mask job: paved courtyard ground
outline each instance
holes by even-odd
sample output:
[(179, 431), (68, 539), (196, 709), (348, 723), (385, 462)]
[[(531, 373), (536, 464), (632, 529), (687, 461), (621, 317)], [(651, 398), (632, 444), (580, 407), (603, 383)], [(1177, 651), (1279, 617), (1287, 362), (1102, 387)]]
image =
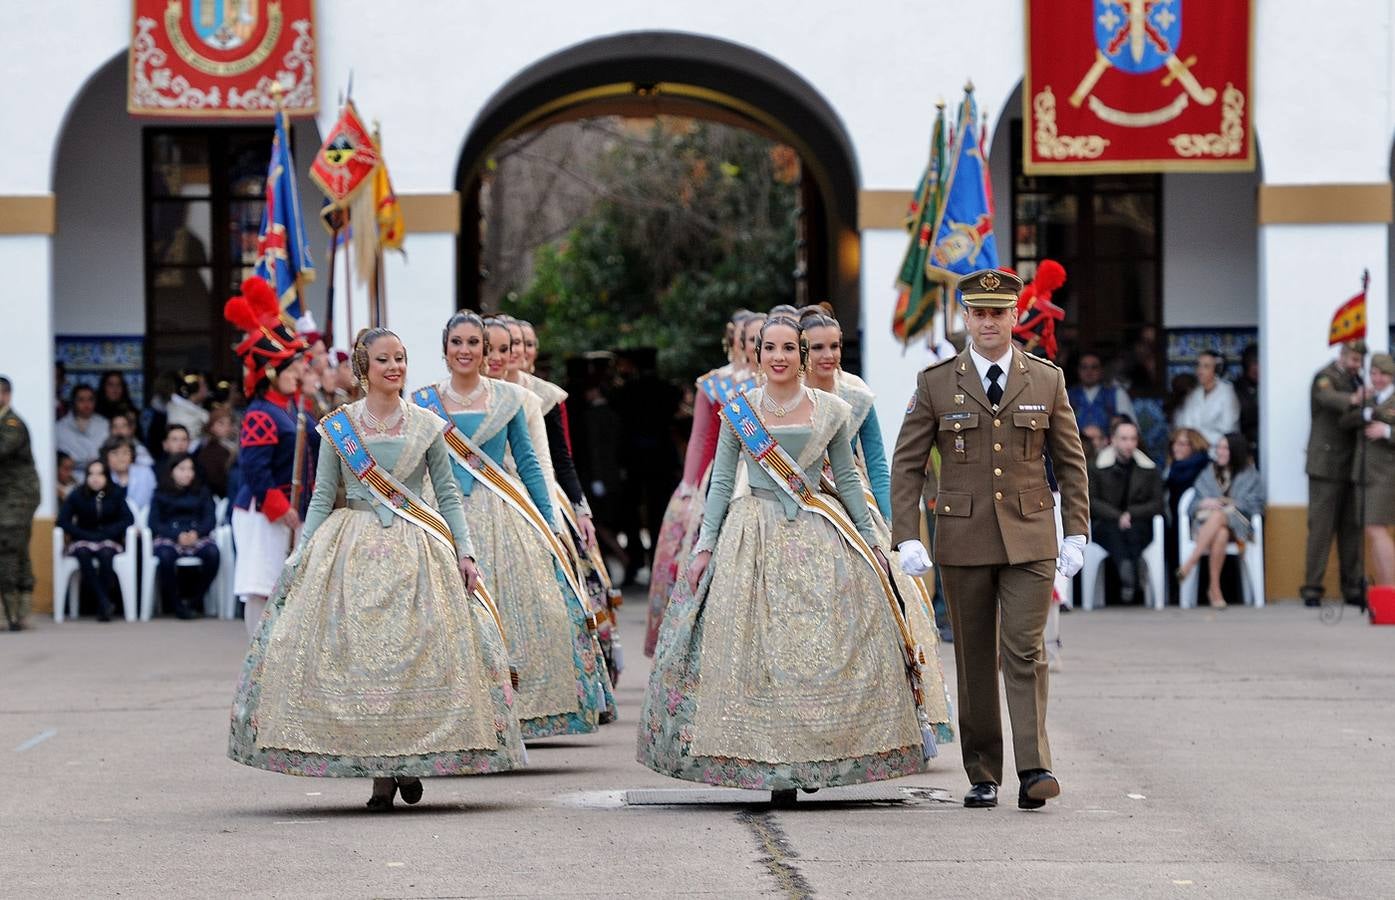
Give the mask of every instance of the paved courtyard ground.
[(1291, 604), (1263, 609), (1076, 612), (1064, 619), (1065, 669), (1052, 678), (1050, 728), (1063, 796), (1043, 811), (965, 810), (957, 802), (967, 785), (955, 746), (946, 747), (931, 772), (841, 800), (826, 791), (785, 812), (738, 795), (653, 793), (693, 787), (652, 774), (633, 761), (634, 725), (648, 663), (640, 654), (643, 607), (637, 595), (623, 610), (629, 664), (618, 690), (625, 720), (592, 736), (536, 743), (524, 774), (427, 782), (423, 804), (384, 816), (366, 813), (367, 783), (293, 778), (242, 768), (224, 757), (229, 702), (246, 643), (241, 622), (41, 623), (31, 632), (0, 637), (0, 895), (8, 897), (131, 896), (441, 897), (634, 896), (1107, 897), (1111, 898), (1392, 897), (1395, 890), (1395, 628), (1372, 628), (1352, 612), (1334, 626)]

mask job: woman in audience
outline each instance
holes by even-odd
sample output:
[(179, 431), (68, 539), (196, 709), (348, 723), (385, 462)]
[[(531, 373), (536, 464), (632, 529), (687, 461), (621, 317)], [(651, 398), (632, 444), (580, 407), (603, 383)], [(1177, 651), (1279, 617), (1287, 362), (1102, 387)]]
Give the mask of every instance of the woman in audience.
[(1196, 543), (1192, 553), (1177, 571), (1178, 582), (1186, 579), (1205, 554), (1209, 559), (1208, 603), (1214, 608), (1224, 608), (1227, 604), (1220, 587), (1220, 576), (1229, 543), (1233, 540), (1242, 543), (1253, 539), (1251, 517), (1263, 511), (1264, 502), (1263, 483), (1251, 460), (1248, 443), (1240, 433), (1233, 432), (1221, 438), (1215, 446), (1212, 465), (1203, 469), (1194, 484), (1195, 494), (1187, 514), (1191, 516)]
[(54, 432), (56, 449), (67, 452), (80, 467), (98, 459), (102, 445), (109, 435), (109, 424), (106, 418), (96, 413), (96, 393), (90, 385), (78, 384), (72, 390), (68, 413), (56, 423)]
[[(157, 575), (163, 610), (172, 610), (180, 620), (201, 617), (200, 600), (209, 588), (219, 568), (219, 553), (212, 534), (216, 524), (214, 499), (208, 489), (198, 482), (193, 457), (186, 453), (173, 455), (162, 465), (158, 489), (154, 495), (149, 514), (149, 526), (153, 541), (153, 552), (157, 560)], [(199, 560), (196, 575), (185, 582), (186, 590), (180, 591), (179, 569), (184, 568), (191, 577), (195, 568), (178, 566), (180, 559), (189, 557)]]
[(116, 484), (124, 488), (127, 500), (139, 509), (148, 508), (156, 488), (155, 477), (151, 467), (136, 464), (133, 444), (129, 439), (111, 438), (102, 447), (101, 457), (108, 469), (110, 479)]
[(69, 495), (77, 485), (74, 459), (68, 454), (60, 450), (56, 454), (56, 461), (55, 476), (58, 501), (60, 505)]
[[(1210, 461), (1209, 444), (1199, 432), (1190, 428), (1177, 428), (1170, 433), (1167, 460), (1164, 474), (1167, 526), (1164, 532), (1164, 542), (1166, 571), (1175, 571), (1180, 563), (1179, 548), (1176, 527), (1178, 520), (1178, 508), (1182, 495), (1193, 485), (1201, 471)], [(1176, 602), (1178, 585), (1174, 582), (1169, 585), (1169, 602)]]
[(196, 463), (208, 488), (215, 496), (224, 497), (229, 496), (228, 477), (239, 447), (237, 430), (234, 426), (232, 411), (225, 405), (219, 404), (211, 410), (207, 430), (208, 434), (198, 450)]
[(136, 410), (131, 398), (128, 385), (124, 377), (120, 372), (112, 370), (103, 373), (100, 379), (96, 402), (96, 412), (109, 420), (118, 414), (129, 413), (135, 416)]
[(60, 510), (59, 524), (69, 541), (65, 554), (77, 558), (83, 589), (97, 599), (99, 622), (109, 622), (119, 591), (112, 565), (113, 557), (124, 550), (126, 529), (132, 524), (133, 518), (122, 487), (112, 483), (105, 463), (98, 460), (86, 464), (84, 483), (71, 492)]

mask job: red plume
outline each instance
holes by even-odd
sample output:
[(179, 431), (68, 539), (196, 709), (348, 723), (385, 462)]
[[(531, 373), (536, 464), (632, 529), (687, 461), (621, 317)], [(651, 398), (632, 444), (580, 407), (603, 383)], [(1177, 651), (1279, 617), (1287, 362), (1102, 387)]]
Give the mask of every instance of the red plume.
[(252, 276), (243, 281), (242, 288), (243, 295), (251, 309), (260, 317), (278, 318), (281, 311), (280, 306), (273, 289), (267, 281), (257, 276)]
[(224, 309), (224, 316), (226, 320), (249, 333), (255, 333), (260, 328), (260, 320), (244, 296), (237, 296), (229, 299), (226, 303)]

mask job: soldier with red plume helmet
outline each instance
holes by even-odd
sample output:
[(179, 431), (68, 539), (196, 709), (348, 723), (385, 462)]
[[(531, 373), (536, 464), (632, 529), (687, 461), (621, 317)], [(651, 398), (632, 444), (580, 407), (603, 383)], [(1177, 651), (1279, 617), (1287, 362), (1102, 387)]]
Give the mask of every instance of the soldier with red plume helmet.
[[(301, 515), (291, 502), (297, 451), (296, 442), (300, 384), (308, 345), (283, 319), (279, 303), (269, 283), (256, 276), (243, 282), (242, 295), (231, 298), (224, 307), (224, 317), (245, 332), (245, 338), (235, 349), (244, 365), (244, 389), (250, 400), (244, 416), (240, 438), (241, 483), (233, 502), (232, 525), (238, 553), (234, 573), (234, 592), (246, 603), (245, 616), (249, 634), (254, 631), (284, 562)], [(313, 458), (318, 448), (301, 448)]]

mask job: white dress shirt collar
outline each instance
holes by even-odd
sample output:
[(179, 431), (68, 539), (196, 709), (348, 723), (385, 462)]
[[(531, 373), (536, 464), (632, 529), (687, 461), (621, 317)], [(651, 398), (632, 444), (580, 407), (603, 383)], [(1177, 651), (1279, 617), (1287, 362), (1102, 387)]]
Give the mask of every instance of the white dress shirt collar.
[(980, 380), (986, 391), (990, 383), (987, 373), (989, 368), (996, 363), (1002, 371), (997, 383), (1005, 390), (1007, 386), (1007, 377), (1010, 370), (1013, 349), (1010, 344), (1005, 350), (1001, 358), (992, 361), (980, 354), (970, 341), (969, 348), (969, 353), (978, 373)]

